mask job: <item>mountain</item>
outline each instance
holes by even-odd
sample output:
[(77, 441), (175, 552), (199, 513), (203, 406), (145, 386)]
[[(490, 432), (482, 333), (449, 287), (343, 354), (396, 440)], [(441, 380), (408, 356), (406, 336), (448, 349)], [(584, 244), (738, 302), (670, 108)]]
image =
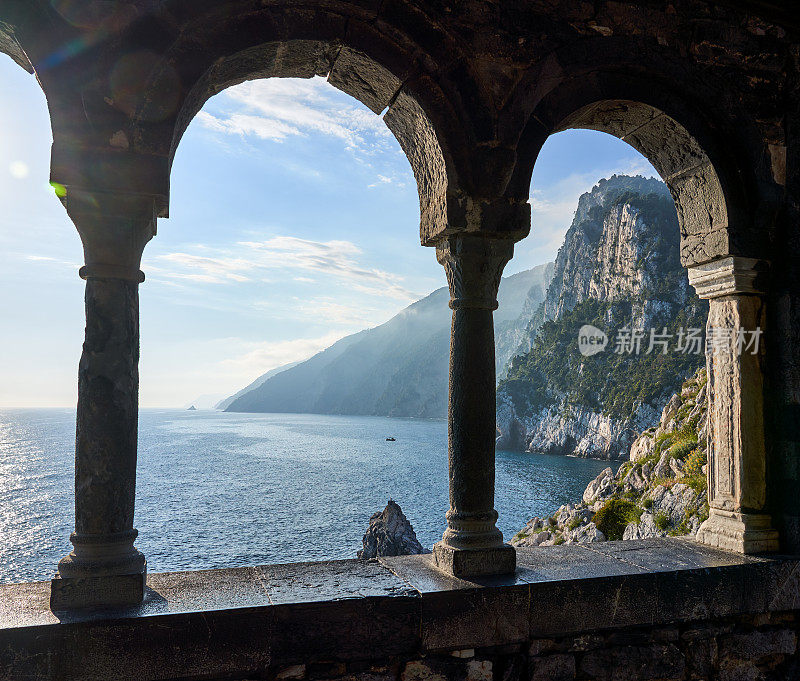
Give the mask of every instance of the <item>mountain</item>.
[(518, 354), (528, 335), (528, 327), (532, 318), (542, 302), (554, 273), (554, 263), (550, 262), (535, 268), (530, 272), (541, 272), (534, 285), (529, 287), (527, 278), (514, 279), (520, 275), (515, 275), (502, 280), (499, 297), (501, 304), (494, 316), (496, 369), (498, 380), (505, 378), (509, 362), (514, 355)]
[(260, 376), (252, 382), (234, 394), (216, 403), (214, 408), (218, 410), (225, 410), (239, 397), (263, 384), (266, 380), (279, 373), (298, 365), (301, 361), (295, 361), (272, 369)]
[[(441, 418), (447, 414), (448, 363), (451, 312), (448, 306), (449, 292), (444, 286), (411, 305), (384, 324), (346, 337), (302, 363), (258, 379), (253, 386), (232, 397), (225, 411), (346, 414)], [(499, 307), (496, 315), (500, 337), (496, 363), (503, 368), (518, 345), (507, 341), (520, 335), (528, 322), (523, 310), (541, 305), (547, 286), (547, 276), (552, 273), (552, 265), (542, 265), (502, 279), (498, 296)]]
[[(680, 387), (682, 381), (705, 362), (702, 354), (675, 352), (679, 330), (704, 328), (708, 305), (695, 296), (679, 260), (679, 230), (675, 208), (666, 186), (659, 180), (615, 175), (580, 197), (575, 216), (556, 259), (553, 274), (543, 302), (529, 321), (518, 349), (497, 389), (498, 448), (614, 459), (626, 457), (636, 434), (656, 418), (670, 395)], [(587, 357), (579, 351), (578, 332), (586, 324), (606, 333), (606, 349)], [(626, 352), (617, 342), (628, 329), (645, 329), (640, 354)], [(651, 327), (672, 345), (664, 355), (660, 344), (647, 354)]]

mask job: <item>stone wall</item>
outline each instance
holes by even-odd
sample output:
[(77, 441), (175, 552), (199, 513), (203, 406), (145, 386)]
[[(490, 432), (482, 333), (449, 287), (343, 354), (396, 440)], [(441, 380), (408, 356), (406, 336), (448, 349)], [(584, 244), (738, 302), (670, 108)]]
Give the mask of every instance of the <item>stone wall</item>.
[(796, 612), (765, 615), (700, 621), (677, 626), (619, 629), (558, 638), (538, 638), (524, 644), (460, 650), (421, 657), (399, 657), (343, 663), (331, 661), (271, 668), (265, 675), (240, 680), (281, 679), (296, 681), (679, 681), (740, 681), (761, 679), (794, 680), (800, 677), (800, 657), (796, 651), (800, 622)]
[(434, 567), (429, 556), (423, 555), (148, 575), (146, 601), (137, 607), (52, 612), (49, 583), (0, 585), (0, 681), (446, 681), (797, 681), (800, 675), (797, 639), (800, 628), (800, 560), (784, 557), (750, 557), (716, 550), (682, 538), (655, 539), (519, 549), (516, 574), (466, 580), (451, 577)]

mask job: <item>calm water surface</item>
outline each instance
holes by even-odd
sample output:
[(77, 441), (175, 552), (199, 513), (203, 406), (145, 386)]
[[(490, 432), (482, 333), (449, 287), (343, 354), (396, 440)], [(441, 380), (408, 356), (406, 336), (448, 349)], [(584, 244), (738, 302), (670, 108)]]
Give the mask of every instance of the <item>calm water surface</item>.
[[(147, 557), (152, 572), (354, 557), (371, 514), (383, 508), (390, 496), (400, 504), (424, 546), (430, 546), (441, 537), (448, 502), (445, 422), (373, 417), (227, 413), (145, 409), (140, 412), (140, 441), (135, 524), (140, 533), (137, 545)], [(68, 538), (73, 526), (74, 410), (5, 410), (0, 412), (0, 583), (49, 579), (59, 559), (71, 549)], [(500, 528), (508, 540), (531, 516), (549, 514), (562, 504), (577, 501), (589, 481), (609, 464), (602, 461), (497, 452), (497, 504)]]

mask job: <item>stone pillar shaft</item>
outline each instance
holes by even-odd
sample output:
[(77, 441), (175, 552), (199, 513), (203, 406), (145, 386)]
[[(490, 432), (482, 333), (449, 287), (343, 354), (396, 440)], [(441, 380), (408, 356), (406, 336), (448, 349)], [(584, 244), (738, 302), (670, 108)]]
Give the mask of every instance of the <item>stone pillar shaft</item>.
[(448, 525), (441, 542), (434, 546), (434, 559), (438, 567), (454, 575), (464, 577), (513, 572), (515, 568), (515, 551), (503, 542), (502, 534), (496, 526), (497, 514), (494, 507), (495, 463), (495, 369), (493, 311), (497, 306), (496, 296), (503, 268), (513, 253), (513, 243), (472, 236), (458, 236), (446, 239), (437, 246), (437, 258), (446, 270), (451, 296), (450, 306), (453, 311), (451, 333), (448, 424), (449, 489), (450, 507), (446, 515)]
[(763, 412), (763, 369), (765, 306), (762, 291), (766, 263), (746, 258), (730, 257), (689, 269), (689, 279), (700, 297), (709, 300), (709, 314), (707, 326), (708, 416), (708, 479), (709, 517), (700, 528), (697, 540), (710, 545), (743, 553), (756, 553), (778, 550), (778, 537), (766, 512), (766, 460)]
[(71, 536), (74, 550), (59, 563), (58, 576), (52, 581), (51, 602), (53, 609), (136, 604), (143, 599), (146, 570), (145, 557), (133, 546), (137, 533), (133, 526), (137, 453), (139, 329), (138, 285), (144, 278), (139, 268), (143, 248), (154, 232), (155, 220), (152, 201), (143, 198), (88, 194), (77, 191), (67, 198), (67, 209), (83, 240), (86, 263), (79, 273), (85, 280), (86, 335), (79, 367), (75, 468), (75, 531)]

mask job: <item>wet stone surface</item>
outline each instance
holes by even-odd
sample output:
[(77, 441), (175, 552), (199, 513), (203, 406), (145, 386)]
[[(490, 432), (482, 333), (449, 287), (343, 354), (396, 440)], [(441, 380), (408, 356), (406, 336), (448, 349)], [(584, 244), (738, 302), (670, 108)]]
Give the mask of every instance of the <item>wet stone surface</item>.
[(516, 574), (458, 580), (436, 569), (429, 556), (402, 556), (369, 561), (351, 560), (149, 575), (147, 598), (139, 608), (52, 613), (48, 608), (49, 582), (0, 586), (0, 681), (26, 679), (215, 679), (310, 678), (340, 679), (371, 681), (487, 681), (529, 678), (605, 679), (635, 663), (653, 679), (720, 678), (691, 670), (747, 669), (751, 675), (796, 664), (797, 559), (749, 557), (718, 551), (686, 540), (669, 538), (628, 542), (608, 542), (596, 547), (569, 545), (520, 549)]

